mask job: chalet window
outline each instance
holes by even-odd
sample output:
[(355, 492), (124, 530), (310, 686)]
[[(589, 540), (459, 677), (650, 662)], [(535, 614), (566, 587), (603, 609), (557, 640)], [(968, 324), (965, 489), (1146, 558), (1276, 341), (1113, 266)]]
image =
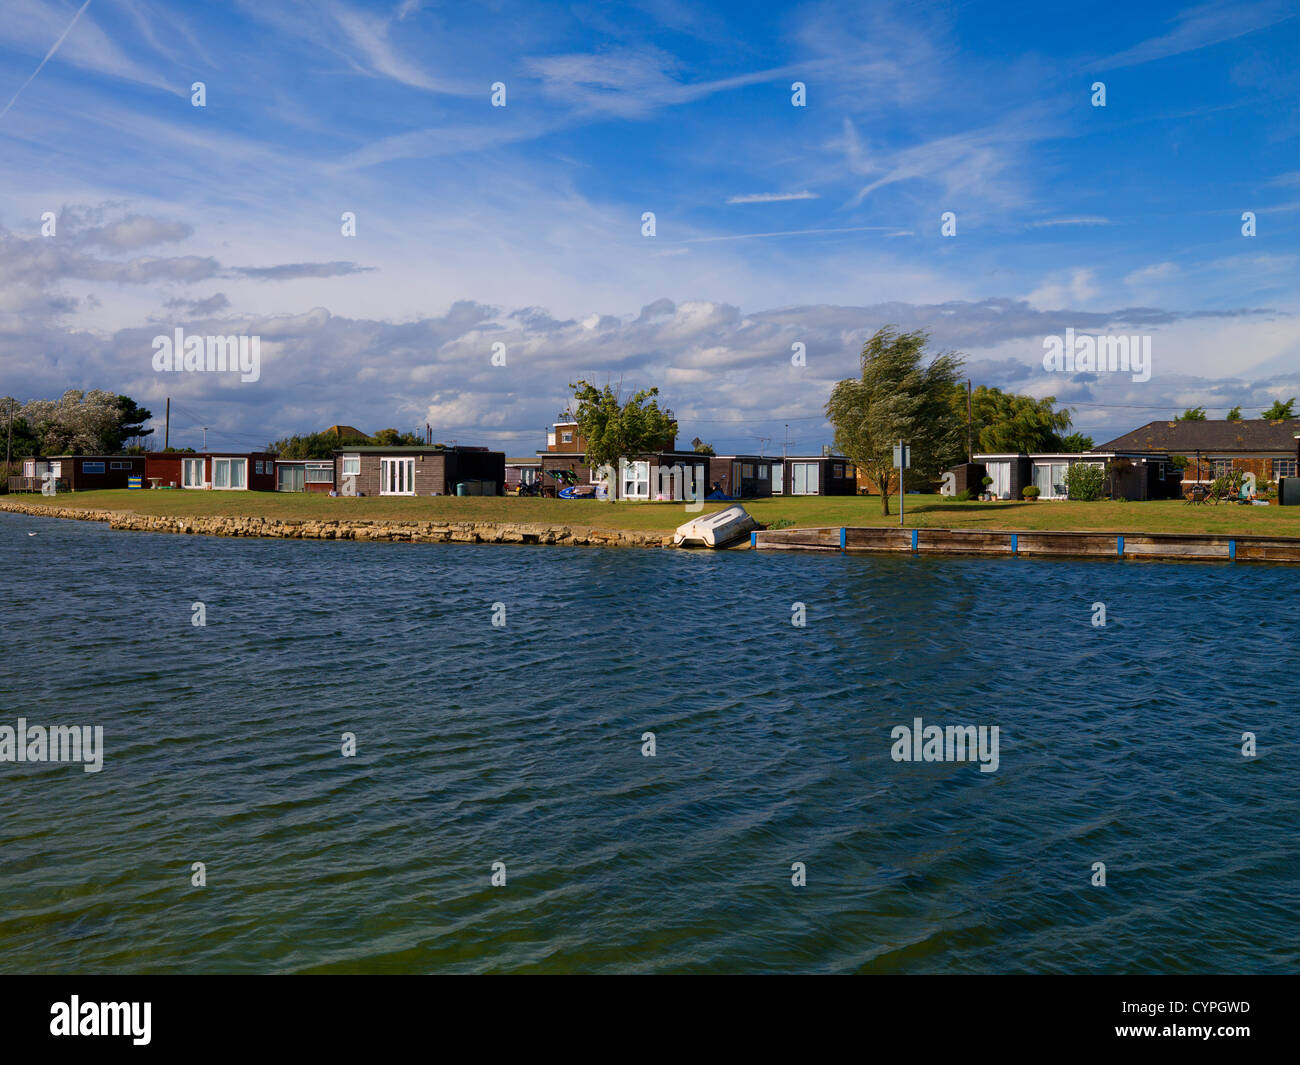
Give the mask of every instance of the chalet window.
[(770, 471), (770, 467), (767, 463), (762, 463), (757, 465), (758, 478), (765, 480), (769, 479)]
[(227, 490), (243, 490), (246, 486), (247, 459), (213, 458), (213, 488)]
[(800, 463), (791, 463), (791, 494), (798, 495), (812, 495), (819, 494), (819, 463)]
[(131, 462), (127, 461), (112, 461), (110, 464), (110, 468), (114, 470), (129, 470), (133, 468)]
[(342, 462), (342, 476), (360, 476), (360, 454), (344, 455)]
[(204, 472), (205, 460), (201, 458), (183, 458), (182, 463), (182, 488), (202, 488), (204, 484)]
[(304, 491), (305, 472), (304, 467), (292, 464), (279, 465), (277, 479), (277, 490), (284, 492), (300, 492)]
[(308, 463), (305, 468), (305, 481), (309, 483), (333, 483), (333, 465), (329, 463)]
[(832, 468), (831, 477), (838, 479), (843, 479), (845, 475), (844, 472), (844, 463), (833, 463)]
[(623, 497), (627, 498), (649, 499), (650, 491), (650, 465), (648, 461), (639, 461), (629, 462), (622, 460)]
[(755, 476), (755, 469), (754, 464), (748, 463), (742, 464), (741, 475), (742, 479), (753, 479)]
[(563, 430), (561, 436), (561, 442), (566, 443), (572, 443), (573, 439), (573, 434), (571, 430)]
[(82, 472), (85, 474), (103, 474), (105, 471), (105, 463), (102, 461), (87, 461), (82, 463)]
[(1272, 479), (1277, 480), (1283, 477), (1293, 477), (1297, 475), (1297, 459), (1272, 459)]
[(1229, 458), (1225, 459), (1213, 459), (1213, 477), (1216, 478), (1228, 476), (1233, 473), (1233, 460)]

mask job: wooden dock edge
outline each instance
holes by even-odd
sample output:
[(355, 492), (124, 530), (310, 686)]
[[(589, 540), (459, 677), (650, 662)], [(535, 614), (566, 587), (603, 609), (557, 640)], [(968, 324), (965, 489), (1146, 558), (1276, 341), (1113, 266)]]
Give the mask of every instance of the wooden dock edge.
[(753, 549), (854, 553), (954, 555), (997, 557), (1026, 557), (1211, 561), (1250, 561), (1300, 563), (1300, 538), (1270, 536), (1166, 533), (979, 530), (881, 527), (822, 527), (757, 531), (750, 536)]

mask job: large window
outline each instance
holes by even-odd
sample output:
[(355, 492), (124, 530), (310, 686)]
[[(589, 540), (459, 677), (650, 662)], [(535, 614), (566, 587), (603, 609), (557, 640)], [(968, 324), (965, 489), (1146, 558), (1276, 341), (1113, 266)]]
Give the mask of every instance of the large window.
[(83, 474), (103, 474), (105, 471), (105, 463), (102, 461), (83, 461), (82, 466), (82, 470)]
[(414, 458), (381, 458), (381, 495), (414, 495)]
[(1283, 477), (1293, 477), (1297, 475), (1297, 459), (1274, 459), (1272, 462), (1272, 479), (1277, 480)]
[(305, 469), (305, 483), (333, 483), (333, 463), (307, 463)]
[(360, 454), (342, 456), (342, 476), (360, 476)]
[(1218, 478), (1228, 476), (1233, 472), (1233, 460), (1230, 458), (1218, 458), (1212, 460), (1213, 478)]
[(277, 467), (277, 490), (284, 492), (300, 492), (305, 491), (304, 467), (300, 465), (291, 465), (285, 464)]
[(796, 462), (791, 464), (791, 494), (798, 495), (814, 495), (819, 494), (819, 463), (802, 463)]
[(231, 458), (213, 458), (213, 488), (225, 490), (243, 490), (246, 486), (247, 460)]
[(1034, 463), (1033, 470), (1033, 482), (1040, 492), (1040, 498), (1047, 499), (1065, 499), (1068, 495), (1065, 478), (1070, 463), (1064, 462), (1057, 462), (1047, 463)]
[(199, 458), (183, 458), (182, 463), (182, 488), (202, 488), (204, 484), (204, 476), (205, 460), (200, 456)]
[(648, 499), (650, 494), (650, 465), (648, 461), (640, 461), (628, 462), (622, 459), (621, 464), (623, 488), (623, 493), (624, 498), (643, 499)]

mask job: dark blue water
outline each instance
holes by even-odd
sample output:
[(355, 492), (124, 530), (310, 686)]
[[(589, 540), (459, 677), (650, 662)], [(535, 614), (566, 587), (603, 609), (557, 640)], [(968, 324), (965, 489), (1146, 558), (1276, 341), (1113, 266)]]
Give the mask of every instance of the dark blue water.
[[(937, 559), (231, 540), (112, 532), (102, 525), (0, 514), (5, 669), (0, 674), (0, 724), (102, 724), (105, 768), (0, 763), (0, 970), (8, 972), (314, 972), (541, 971), (1282, 972), (1300, 964), (1295, 569), (1255, 566)], [(890, 729), (913, 721), (999, 726), (1000, 766), (893, 761)], [(207, 886), (191, 886), (192, 862), (205, 862)], [(793, 862), (806, 863), (807, 886), (791, 886)], [(1241, 756), (1246, 731), (1257, 734), (1258, 757)], [(806, 604), (807, 626), (790, 625), (793, 602)], [(340, 755), (343, 732), (356, 734), (356, 757)], [(1107, 627), (1092, 626), (1093, 602), (1106, 603)], [(641, 755), (643, 732), (656, 733), (657, 756)], [(1107, 886), (1091, 886), (1093, 863), (1105, 862)], [(491, 886), (493, 862), (506, 863), (506, 885)], [(191, 603), (202, 601), (208, 625), (193, 627)], [(505, 627), (492, 627), (493, 603), (505, 604)]]

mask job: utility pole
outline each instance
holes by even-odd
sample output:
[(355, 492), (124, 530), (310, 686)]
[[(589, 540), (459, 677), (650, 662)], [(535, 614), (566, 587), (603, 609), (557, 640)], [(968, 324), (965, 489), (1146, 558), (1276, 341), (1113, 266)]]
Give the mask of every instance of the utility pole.
[(203, 451), (206, 452), (207, 451), (206, 442), (206, 435), (208, 427), (202, 427), (203, 431)]
[(971, 386), (971, 379), (967, 380), (968, 446), (968, 464), (973, 464), (973, 428), (972, 409)]
[(167, 397), (166, 402), (165, 424), (164, 443), (164, 451), (169, 449), (170, 406), (170, 397)]
[(6, 447), (6, 458), (5, 462), (6, 470), (6, 478), (8, 475), (11, 456), (12, 433), (13, 411), (13, 400), (11, 396), (10, 400), (8, 416), (8, 431)]

